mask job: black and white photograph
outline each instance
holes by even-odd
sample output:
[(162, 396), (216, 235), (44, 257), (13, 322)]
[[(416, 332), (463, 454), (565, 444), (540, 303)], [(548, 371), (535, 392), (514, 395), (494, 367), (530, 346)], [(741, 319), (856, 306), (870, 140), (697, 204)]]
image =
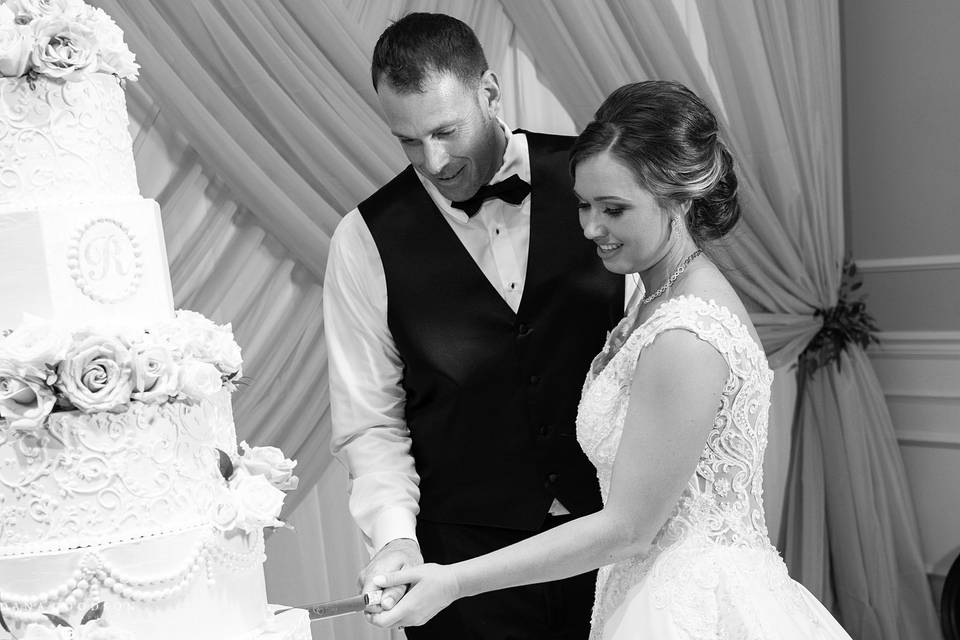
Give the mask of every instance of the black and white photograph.
[(960, 640), (960, 218), (953, 212), (960, 165), (960, 2), (855, 0), (0, 0), (0, 640)]

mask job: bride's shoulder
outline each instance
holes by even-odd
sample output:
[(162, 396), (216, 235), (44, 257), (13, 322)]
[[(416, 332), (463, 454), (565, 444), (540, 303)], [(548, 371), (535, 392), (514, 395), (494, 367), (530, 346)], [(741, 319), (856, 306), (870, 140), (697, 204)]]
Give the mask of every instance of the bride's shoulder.
[(716, 267), (710, 264), (710, 268), (701, 269), (692, 274), (677, 290), (677, 298), (688, 300), (688, 304), (711, 307), (715, 310), (728, 313), (733, 316), (752, 333), (754, 333), (749, 314), (743, 302), (731, 284), (720, 272)]
[(652, 313), (660, 319), (651, 318), (655, 324), (663, 326), (678, 322), (697, 320), (701, 325), (705, 318), (725, 328), (727, 333), (738, 335), (745, 334), (759, 345), (759, 338), (744, 304), (732, 286), (718, 271), (703, 270), (688, 279), (678, 288), (670, 299), (664, 302)]

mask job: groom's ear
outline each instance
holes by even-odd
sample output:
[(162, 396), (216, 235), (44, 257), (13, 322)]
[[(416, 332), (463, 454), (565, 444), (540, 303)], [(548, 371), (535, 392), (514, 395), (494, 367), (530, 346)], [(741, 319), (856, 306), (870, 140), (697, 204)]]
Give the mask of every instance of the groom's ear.
[(484, 73), (480, 79), (478, 89), (478, 97), (481, 107), (489, 117), (499, 116), (502, 96), (498, 77), (493, 71), (488, 69)]

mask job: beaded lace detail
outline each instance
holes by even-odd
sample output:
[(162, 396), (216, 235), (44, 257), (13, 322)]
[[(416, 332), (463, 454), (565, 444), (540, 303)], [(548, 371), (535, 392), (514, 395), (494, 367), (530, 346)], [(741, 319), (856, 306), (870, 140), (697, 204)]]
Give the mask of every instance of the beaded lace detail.
[[(687, 330), (714, 347), (727, 361), (729, 372), (715, 419), (696, 468), (674, 510), (645, 553), (599, 570), (592, 636), (599, 638), (605, 621), (633, 587), (657, 566), (650, 577), (656, 606), (671, 610), (677, 626), (691, 630), (690, 638), (716, 637), (695, 632), (712, 628), (715, 634), (718, 610), (703, 610), (695, 596), (697, 581), (711, 583), (716, 577), (709, 569), (714, 552), (738, 556), (739, 575), (745, 580), (759, 579), (783, 587), (796, 600), (785, 566), (768, 539), (762, 504), (763, 455), (767, 440), (767, 420), (773, 374), (761, 349), (738, 318), (723, 306), (691, 296), (680, 296), (661, 305), (649, 319), (624, 338), (623, 333), (632, 323), (629, 317), (615, 331), (587, 374), (578, 414), (577, 431), (580, 444), (597, 469), (603, 501), (607, 500), (613, 465), (623, 430), (633, 373), (640, 352), (666, 330)], [(756, 637), (736, 634), (722, 637)]]

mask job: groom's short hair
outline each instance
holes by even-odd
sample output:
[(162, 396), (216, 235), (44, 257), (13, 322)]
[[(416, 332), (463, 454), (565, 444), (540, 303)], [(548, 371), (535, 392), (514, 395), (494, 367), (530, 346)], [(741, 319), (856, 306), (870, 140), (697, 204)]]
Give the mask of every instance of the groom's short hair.
[(397, 93), (422, 92), (424, 80), (430, 75), (451, 73), (465, 86), (475, 88), (488, 66), (482, 47), (473, 30), (460, 20), (444, 14), (416, 12), (407, 14), (387, 28), (381, 35), (374, 49), (371, 67), (371, 72), (374, 89), (378, 89), (379, 82), (384, 78)]

